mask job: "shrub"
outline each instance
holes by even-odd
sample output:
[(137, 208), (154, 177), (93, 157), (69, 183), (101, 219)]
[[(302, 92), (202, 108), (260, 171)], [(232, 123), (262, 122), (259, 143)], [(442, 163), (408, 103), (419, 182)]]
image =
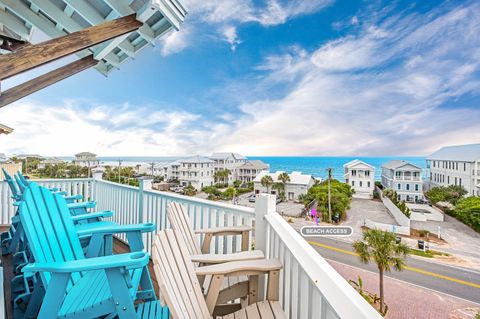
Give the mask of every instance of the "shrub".
[(447, 187), (442, 186), (434, 187), (425, 193), (426, 195), (432, 203), (443, 202), (448, 202), (454, 205), (465, 195), (468, 193), (463, 186), (455, 185), (451, 185)]
[(383, 186), (380, 181), (375, 181), (375, 186), (376, 186), (381, 189), (383, 190)]
[(383, 192), (384, 196), (390, 199), (399, 209), (403, 214), (409, 218), (410, 218), (411, 214), (410, 210), (407, 206), (405, 202), (406, 201), (400, 201), (398, 200), (398, 196), (396, 191), (392, 189), (385, 189)]
[[(338, 214), (342, 220), (346, 220), (346, 212), (349, 208), (353, 191), (348, 184), (340, 182), (337, 180), (331, 180), (331, 199), (332, 217)], [(328, 220), (328, 180), (321, 183), (316, 184), (309, 189), (306, 196), (301, 198), (301, 201), (306, 205), (316, 199), (317, 201), (317, 209), (322, 215), (323, 220)]]
[(467, 198), (463, 198), (459, 200), (454, 210), (446, 212), (448, 213), (474, 229), (475, 231), (480, 232), (480, 197), (469, 197)]
[(233, 183), (233, 185), (235, 188), (239, 188), (242, 183), (240, 180), (235, 180)]

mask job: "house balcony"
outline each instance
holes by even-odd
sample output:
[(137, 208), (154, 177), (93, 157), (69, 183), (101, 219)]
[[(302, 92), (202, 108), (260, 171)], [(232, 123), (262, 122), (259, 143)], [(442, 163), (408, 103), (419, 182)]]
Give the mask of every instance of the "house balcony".
[[(169, 202), (177, 202), (183, 205), (190, 216), (194, 229), (210, 227), (223, 227), (239, 225), (247, 225), (255, 228), (250, 240), (255, 242), (255, 249), (261, 249), (267, 258), (277, 258), (283, 265), (280, 275), (280, 303), (288, 318), (349, 319), (378, 319), (382, 318), (370, 304), (354, 290), (352, 286), (336, 272), (318, 252), (276, 212), (275, 200), (269, 195), (260, 196), (257, 200), (254, 208), (216, 202), (203, 199), (147, 189), (142, 181), (139, 188), (97, 179), (60, 179), (58, 180), (37, 180), (39, 184), (50, 188), (57, 187), (69, 195), (80, 194), (86, 199), (96, 201), (97, 205), (96, 210), (110, 210), (115, 212), (111, 220), (119, 224), (154, 223), (157, 231), (170, 227), (167, 217), (167, 207)], [(222, 254), (241, 251), (241, 236), (227, 236), (214, 238), (211, 243), (211, 252)], [(0, 217), (2, 224), (7, 225), (15, 214), (15, 210), (7, 184), (3, 180), (0, 184)], [(155, 234), (149, 233), (143, 236), (144, 247), (150, 252)], [(118, 235), (114, 251), (121, 252), (127, 241), (124, 235)], [(5, 270), (4, 284), (8, 284), (10, 274)], [(11, 307), (11, 301), (6, 294), (5, 306)]]

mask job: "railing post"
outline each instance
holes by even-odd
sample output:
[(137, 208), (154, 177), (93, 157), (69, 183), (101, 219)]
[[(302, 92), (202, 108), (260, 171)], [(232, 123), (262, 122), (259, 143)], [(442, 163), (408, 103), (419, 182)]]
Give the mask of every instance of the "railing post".
[(143, 223), (143, 219), (144, 205), (143, 201), (144, 197), (144, 190), (151, 190), (152, 188), (152, 179), (149, 177), (141, 177), (137, 180), (139, 180), (139, 196), (138, 201), (139, 217), (138, 221), (139, 223)]
[(93, 186), (92, 195), (91, 193), (92, 200), (97, 200), (97, 181), (103, 180), (103, 176), (104, 170), (102, 167), (98, 167), (92, 170)]
[[(264, 252), (265, 256), (267, 256), (268, 241), (267, 226), (264, 216), (267, 214), (276, 213), (276, 196), (271, 194), (259, 194), (256, 199), (255, 204), (255, 249), (260, 250)], [(258, 288), (258, 301), (264, 300), (265, 290), (265, 279), (262, 275), (259, 279)]]

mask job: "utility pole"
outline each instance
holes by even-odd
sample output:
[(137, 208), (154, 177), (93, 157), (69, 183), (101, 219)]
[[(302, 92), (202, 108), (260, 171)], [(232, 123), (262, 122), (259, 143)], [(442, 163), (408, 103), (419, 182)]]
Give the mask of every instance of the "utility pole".
[(153, 179), (154, 177), (154, 167), (155, 163), (153, 162), (150, 163), (151, 167), (151, 175)]
[(120, 181), (120, 177), (121, 165), (123, 161), (119, 159), (118, 162), (119, 163), (118, 166), (118, 183), (122, 183)]
[(328, 209), (329, 223), (332, 223), (332, 219), (331, 202), (331, 184), (332, 172), (332, 168), (329, 168), (327, 169), (328, 173)]

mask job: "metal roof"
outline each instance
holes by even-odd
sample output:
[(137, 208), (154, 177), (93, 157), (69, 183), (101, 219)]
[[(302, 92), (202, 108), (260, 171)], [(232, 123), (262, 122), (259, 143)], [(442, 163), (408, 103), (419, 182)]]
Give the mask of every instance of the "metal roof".
[(216, 152), (218, 153), (214, 153), (208, 158), (213, 159), (226, 159), (231, 156), (236, 159), (238, 160), (242, 160), (247, 158), (246, 157), (238, 153), (224, 152)]
[(189, 158), (178, 160), (179, 163), (214, 163), (213, 161), (206, 157), (201, 156), (197, 155)]
[(358, 159), (354, 159), (356, 160), (353, 160), (344, 164), (343, 167), (352, 167), (357, 165), (361, 165), (375, 169), (375, 167), (369, 164)]
[[(291, 172), (293, 173), (288, 174), (290, 178), (290, 181), (285, 184), (289, 184), (304, 185), (309, 185), (314, 178), (312, 175), (306, 174), (301, 174), (303, 173), (296, 171)], [(254, 182), (260, 182), (263, 177), (268, 175), (271, 176), (274, 182), (278, 182), (278, 178), (280, 174), (284, 173), (284, 171), (276, 171), (275, 173), (271, 173), (267, 171), (263, 171), (258, 174), (254, 180)]]
[[(154, 45), (157, 39), (173, 29), (178, 30), (187, 13), (186, 9), (179, 0), (0, 0), (0, 34), (18, 40), (31, 42), (33, 30), (38, 29), (52, 39), (121, 17), (136, 14), (136, 19), (144, 24), (138, 30), (100, 44), (78, 53), (78, 57), (84, 57), (91, 54), (100, 62), (94, 67), (105, 76), (113, 69), (118, 67), (130, 58), (134, 58), (138, 52), (148, 44)], [(8, 53), (8, 51), (0, 50), (0, 54)]]
[(427, 157), (428, 160), (438, 160), (461, 161), (466, 161), (471, 162), (480, 160), (480, 144), (469, 144), (467, 145), (460, 145), (450, 146), (444, 147), (437, 151)]
[(382, 163), (382, 168), (391, 169), (398, 169), (404, 166), (408, 165), (416, 168), (420, 170), (422, 170), (422, 168), (418, 166), (403, 160), (392, 160), (383, 164)]
[(269, 165), (260, 160), (246, 160), (248, 161), (237, 168), (242, 169), (268, 169), (269, 167)]

